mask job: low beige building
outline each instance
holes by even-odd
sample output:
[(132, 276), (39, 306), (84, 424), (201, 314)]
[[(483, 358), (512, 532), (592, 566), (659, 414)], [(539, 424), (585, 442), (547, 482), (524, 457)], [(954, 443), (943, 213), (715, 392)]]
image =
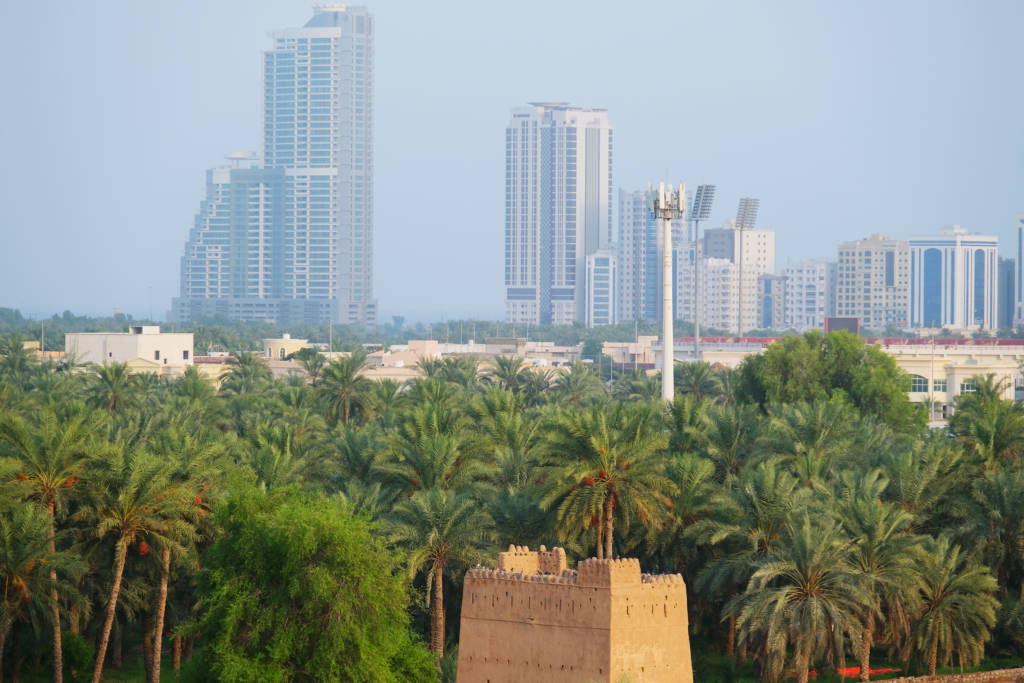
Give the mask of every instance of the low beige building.
[(305, 348), (309, 347), (308, 340), (304, 339), (293, 339), (290, 334), (284, 333), (281, 338), (271, 339), (263, 339), (264, 358), (279, 360), (285, 360), (292, 354)]
[(532, 551), (525, 547), (510, 546), (507, 552), (499, 553), (497, 569), (477, 567), (468, 571), (464, 580), (457, 679), (459, 683), (544, 683), (569, 682), (693, 683), (689, 643), (686, 588), (680, 574), (660, 575), (643, 574), (637, 559), (590, 559), (579, 561), (576, 570), (568, 570), (563, 549)]
[(909, 396), (912, 401), (932, 404), (932, 418), (948, 417), (951, 413), (957, 396), (974, 390), (974, 380), (979, 377), (992, 376), (995, 381), (1003, 386), (1003, 398), (1010, 400), (1015, 399), (1015, 387), (1019, 382), (1020, 364), (1024, 357), (1024, 349), (1013, 347), (991, 347), (968, 345), (883, 345), (883, 350), (892, 355), (898, 367), (911, 376), (911, 388)]
[(133, 371), (154, 372), (168, 376), (181, 374), (185, 368), (193, 364), (193, 333), (162, 333), (159, 326), (131, 326), (127, 332), (109, 333), (65, 333), (65, 353), (80, 362), (97, 364), (128, 363)]

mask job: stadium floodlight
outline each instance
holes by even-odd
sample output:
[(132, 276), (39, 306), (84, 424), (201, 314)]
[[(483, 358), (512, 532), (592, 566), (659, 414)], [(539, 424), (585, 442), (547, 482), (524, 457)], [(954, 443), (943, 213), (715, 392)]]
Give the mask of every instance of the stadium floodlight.
[(739, 201), (736, 218), (736, 223), (737, 229), (744, 230), (752, 230), (755, 226), (758, 214), (760, 199), (751, 197), (742, 197)]
[(663, 270), (662, 274), (663, 294), (663, 321), (662, 339), (663, 343), (662, 374), (662, 399), (671, 403), (674, 397), (674, 367), (673, 296), (672, 221), (684, 217), (686, 213), (686, 192), (684, 183), (679, 185), (677, 190), (660, 182), (656, 193), (650, 192), (652, 211), (656, 219), (663, 222)]
[(751, 197), (744, 197), (739, 200), (735, 224), (738, 233), (735, 237), (739, 240), (738, 269), (737, 335), (741, 337), (744, 332), (742, 322), (744, 298), (744, 281), (743, 258), (744, 246), (743, 231), (754, 229), (757, 218), (760, 199)]
[(691, 233), (694, 246), (694, 360), (698, 362), (701, 358), (700, 345), (700, 267), (701, 261), (699, 227), (700, 222), (709, 218), (717, 186), (709, 184), (701, 184), (697, 189), (690, 207), (688, 219), (694, 226)]

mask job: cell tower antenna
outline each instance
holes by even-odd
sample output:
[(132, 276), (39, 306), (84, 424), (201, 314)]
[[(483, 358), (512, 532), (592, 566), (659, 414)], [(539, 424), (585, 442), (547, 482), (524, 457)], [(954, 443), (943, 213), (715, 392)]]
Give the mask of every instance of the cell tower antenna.
[(663, 238), (662, 283), (663, 322), (662, 335), (663, 350), (662, 359), (662, 399), (670, 403), (674, 400), (674, 337), (673, 290), (672, 221), (686, 216), (686, 192), (684, 183), (679, 185), (677, 189), (659, 182), (657, 193), (651, 192), (652, 211), (656, 219), (662, 221)]

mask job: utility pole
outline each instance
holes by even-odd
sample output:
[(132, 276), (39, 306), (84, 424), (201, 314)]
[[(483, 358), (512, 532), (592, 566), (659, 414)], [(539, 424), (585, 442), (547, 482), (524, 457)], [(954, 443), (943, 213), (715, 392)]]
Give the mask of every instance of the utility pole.
[(662, 329), (663, 351), (662, 378), (662, 399), (670, 403), (674, 400), (674, 337), (673, 292), (672, 225), (672, 221), (686, 215), (686, 200), (685, 185), (681, 183), (676, 191), (670, 185), (666, 188), (665, 183), (659, 183), (657, 196), (653, 198), (652, 210), (657, 220), (662, 220), (663, 237), (662, 282)]

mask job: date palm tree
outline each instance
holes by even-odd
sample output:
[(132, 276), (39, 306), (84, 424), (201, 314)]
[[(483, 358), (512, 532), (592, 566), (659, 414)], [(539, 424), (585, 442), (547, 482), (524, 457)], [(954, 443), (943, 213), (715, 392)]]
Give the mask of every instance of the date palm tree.
[(525, 364), (525, 359), (518, 356), (497, 356), (494, 360), (494, 366), (490, 368), (485, 376), (488, 381), (503, 389), (511, 391), (517, 395), (524, 380), (524, 374), (529, 371)]
[(697, 361), (699, 362), (679, 363), (674, 366), (674, 383), (677, 393), (692, 396), (698, 401), (704, 398), (714, 401), (721, 396), (722, 388), (719, 376), (707, 362)]
[(819, 400), (812, 403), (802, 402), (777, 406), (772, 409), (772, 414), (759, 445), (781, 463), (786, 465), (807, 487), (816, 486), (821, 487), (830, 476), (832, 466), (836, 460), (845, 456), (853, 442), (853, 431), (851, 425), (856, 416), (852, 408), (840, 400), (834, 399), (827, 401)]
[(948, 536), (942, 535), (928, 544), (927, 555), (922, 567), (922, 580), (920, 590), (923, 607), (917, 619), (916, 640), (917, 650), (927, 663), (928, 675), (935, 675), (941, 647), (943, 663), (951, 661), (953, 654), (957, 654), (961, 664), (976, 665), (983, 656), (985, 643), (990, 637), (999, 603), (993, 596), (998, 584), (985, 566), (973, 562)]
[(92, 682), (99, 683), (122, 584), (123, 575), (130, 547), (136, 544), (139, 555), (148, 554), (152, 544), (161, 547), (181, 548), (176, 539), (188, 537), (191, 532), (185, 520), (195, 507), (192, 495), (186, 486), (174, 483), (171, 477), (172, 470), (165, 462), (141, 449), (116, 444), (91, 459), (89, 471), (91, 500), (76, 513), (77, 518), (92, 527), (98, 540), (112, 535), (114, 542), (114, 571), (104, 622), (101, 628)]
[[(795, 477), (781, 467), (771, 462), (764, 462), (743, 470), (735, 486), (727, 490), (727, 495), (711, 512), (715, 513), (693, 527), (691, 537), (715, 551), (713, 557), (697, 574), (695, 584), (699, 591), (718, 600), (743, 590), (756, 566), (775, 550), (794, 512), (809, 502), (810, 490), (801, 486)], [(727, 654), (732, 655), (736, 638), (736, 614), (727, 614)]]
[(578, 407), (587, 404), (593, 399), (607, 394), (606, 387), (598, 375), (592, 364), (588, 365), (580, 361), (575, 361), (567, 371), (560, 372), (555, 378), (554, 387), (559, 399), (563, 403)]
[(861, 681), (869, 681), (870, 653), (879, 627), (888, 627), (895, 639), (904, 640), (910, 636), (910, 616), (917, 610), (919, 569), (922, 558), (922, 537), (907, 533), (912, 523), (912, 515), (891, 502), (882, 502), (881, 496), (889, 483), (880, 470), (875, 470), (862, 477), (848, 471), (845, 489), (837, 502), (837, 512), (848, 536), (854, 540), (849, 559), (863, 585), (865, 602), (858, 607), (862, 635), (858, 652)]
[(752, 459), (760, 428), (760, 415), (756, 406), (740, 404), (711, 405), (703, 415), (704, 424), (698, 431), (702, 437), (700, 441), (700, 450), (715, 463), (718, 481), (729, 485), (737, 479), (743, 465)]
[[(0, 681), (3, 680), (3, 658), (6, 640), (13, 623), (26, 616), (30, 607), (36, 606), (40, 611), (53, 614), (53, 592), (66, 596), (75, 593), (72, 580), (84, 574), (86, 566), (75, 553), (52, 550), (51, 520), (47, 514), (29, 502), (8, 502), (0, 507)], [(50, 570), (55, 570), (59, 578), (55, 581)]]
[(347, 357), (338, 357), (323, 369), (320, 387), (320, 391), (327, 403), (329, 415), (335, 420), (347, 424), (355, 411), (365, 411), (370, 405), (372, 394), (372, 381), (362, 374), (366, 356), (363, 351), (356, 351)]
[(383, 460), (376, 466), (376, 470), (403, 491), (415, 491), (435, 488), (455, 489), (484, 478), (484, 464), (472, 453), (466, 438), (468, 431), (465, 417), (448, 406), (428, 403), (414, 407), (397, 429), (387, 437)]
[(595, 405), (580, 412), (565, 410), (551, 426), (547, 446), (553, 465), (550, 469), (551, 482), (541, 500), (543, 509), (555, 508), (563, 533), (570, 535), (582, 534), (590, 525), (597, 528), (597, 557), (612, 557), (616, 515), (623, 533), (628, 532), (632, 517), (636, 517), (644, 527), (659, 527), (665, 522), (667, 506), (676, 487), (664, 472), (664, 461), (657, 456), (667, 445), (667, 436), (660, 428), (660, 406), (620, 403), (608, 410)]
[(110, 413), (120, 411), (131, 397), (135, 388), (135, 382), (126, 363), (109, 363), (95, 366), (96, 380), (93, 390), (93, 399), (95, 403)]
[(407, 553), (409, 574), (413, 576), (426, 568), (429, 596), (430, 626), (430, 649), (439, 659), (444, 653), (445, 627), (445, 613), (443, 599), (443, 576), (445, 569), (453, 563), (465, 565), (482, 560), (490, 540), (491, 524), (486, 514), (482, 512), (474, 497), (458, 491), (433, 488), (418, 493), (397, 505), (386, 528), (391, 540)]
[(839, 663), (844, 660), (844, 636), (857, 634), (857, 608), (867, 600), (855, 568), (850, 563), (851, 538), (845, 537), (839, 524), (826, 518), (813, 521), (811, 515), (806, 512), (788, 526), (774, 551), (759, 562), (743, 594), (730, 601), (726, 608), (727, 613), (737, 616), (737, 632), (740, 643), (752, 643), (760, 654), (764, 671), (771, 680), (777, 680), (784, 668), (788, 650), (792, 647), (795, 672), (798, 683), (807, 683), (811, 662), (826, 651)]
[(223, 393), (231, 395), (243, 395), (250, 394), (272, 382), (272, 372), (255, 352), (231, 352), (227, 362), (228, 368), (220, 387)]
[[(0, 414), (0, 453), (11, 460), (10, 465), (17, 473), (16, 482), (25, 494), (44, 510), (50, 519), (49, 538), (49, 552), (55, 553), (56, 520), (64, 511), (66, 499), (82, 475), (86, 458), (93, 449), (93, 437), (99, 426), (99, 421), (89, 413), (82, 412), (62, 421), (52, 409), (46, 408), (37, 419), (29, 421), (11, 413)], [(56, 584), (58, 579), (57, 567), (50, 567), (51, 606), (54, 652), (54, 681), (60, 683), (63, 669), (60, 615)]]

